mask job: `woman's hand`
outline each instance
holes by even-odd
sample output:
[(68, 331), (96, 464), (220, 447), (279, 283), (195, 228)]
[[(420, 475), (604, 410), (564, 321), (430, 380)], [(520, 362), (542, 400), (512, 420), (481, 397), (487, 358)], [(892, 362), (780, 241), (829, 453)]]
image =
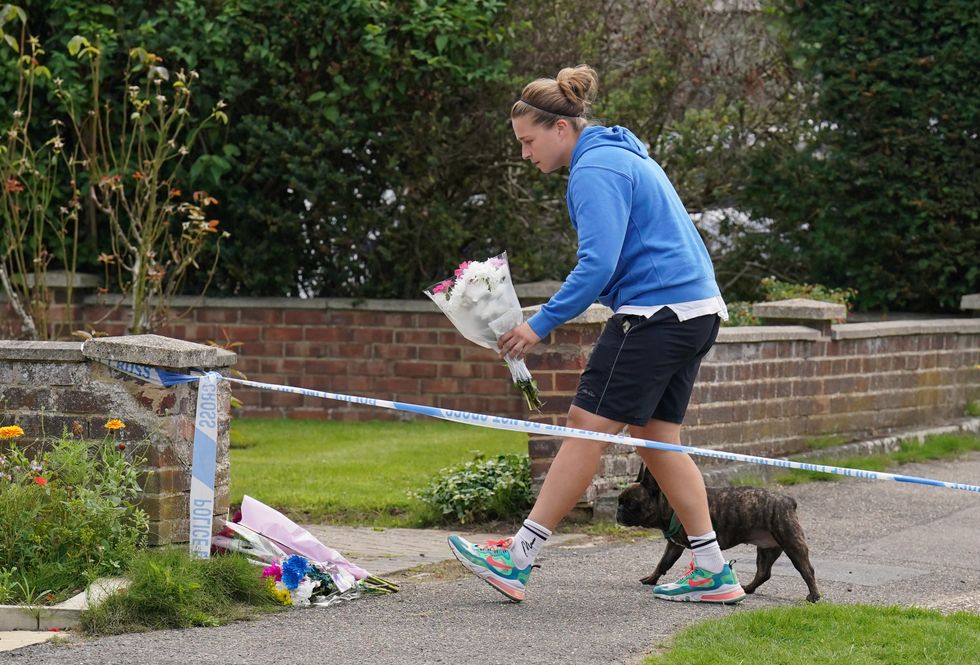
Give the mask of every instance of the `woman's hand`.
[(500, 355), (515, 360), (523, 360), (530, 349), (540, 342), (540, 338), (526, 322), (525, 322), (507, 332), (498, 339), (498, 347), (500, 350)]

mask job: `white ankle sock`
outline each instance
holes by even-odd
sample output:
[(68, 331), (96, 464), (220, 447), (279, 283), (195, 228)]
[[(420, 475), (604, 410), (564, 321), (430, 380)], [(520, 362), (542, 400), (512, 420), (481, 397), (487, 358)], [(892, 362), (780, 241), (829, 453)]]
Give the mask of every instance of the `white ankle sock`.
[(690, 541), (695, 563), (696, 566), (712, 573), (718, 573), (723, 569), (725, 562), (720, 548), (717, 542), (715, 531), (711, 531), (701, 536), (688, 536)]
[(519, 532), (514, 536), (512, 546), (510, 551), (512, 559), (517, 567), (524, 568), (533, 563), (540, 550), (552, 532), (546, 528), (526, 518)]

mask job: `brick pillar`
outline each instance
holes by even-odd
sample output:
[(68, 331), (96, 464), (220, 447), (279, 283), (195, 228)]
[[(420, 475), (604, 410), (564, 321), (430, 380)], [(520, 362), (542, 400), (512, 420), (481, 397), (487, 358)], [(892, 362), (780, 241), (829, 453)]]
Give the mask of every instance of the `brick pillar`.
[[(0, 341), (0, 399), (6, 424), (20, 424), (28, 438), (59, 435), (64, 427), (80, 427), (84, 437), (98, 439), (105, 436), (104, 422), (112, 417), (125, 421), (126, 427), (115, 438), (128, 443), (127, 454), (146, 458), (141, 481), (144, 493), (141, 505), (150, 517), (149, 544), (156, 545), (188, 542), (189, 525), (189, 495), (197, 390), (196, 381), (163, 389), (111, 369), (99, 360), (112, 360), (159, 367), (182, 373), (189, 368), (214, 369), (234, 364), (236, 357), (234, 353), (212, 347), (151, 335), (93, 339), (83, 344), (75, 342), (30, 342)], [(219, 383), (219, 413), (215, 489), (215, 517), (224, 518), (229, 510), (229, 456), (230, 389), (226, 381)]]

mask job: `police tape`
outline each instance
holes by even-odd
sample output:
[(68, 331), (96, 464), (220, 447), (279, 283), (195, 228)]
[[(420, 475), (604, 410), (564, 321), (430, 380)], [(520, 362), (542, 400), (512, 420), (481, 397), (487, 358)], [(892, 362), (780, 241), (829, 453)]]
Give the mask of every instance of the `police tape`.
[(216, 469), (217, 432), (218, 414), (218, 383), (223, 377), (215, 372), (208, 372), (199, 378), (199, 386), (195, 419), (195, 430), (192, 455), (190, 498), (190, 521), (189, 546), (191, 554), (199, 558), (209, 558), (210, 554), (214, 506), (214, 489)]
[[(481, 427), (550, 436), (590, 440), (674, 452), (681, 452), (697, 456), (789, 469), (819, 472), (871, 480), (887, 480), (980, 493), (980, 486), (905, 475), (772, 458), (687, 446), (616, 434), (609, 434), (543, 423), (539, 423), (517, 419), (387, 400), (253, 381), (193, 370), (189, 376), (168, 372), (163, 375), (146, 372), (155, 368), (129, 363), (109, 364), (119, 371), (142, 380), (161, 381), (157, 385), (169, 386), (213, 376), (234, 383), (256, 388), (400, 411)], [(213, 495), (213, 464), (211, 483)], [(195, 435), (195, 450), (197, 446), (197, 435)]]
[(699, 456), (784, 468), (828, 473), (864, 479), (885, 480), (949, 488), (980, 493), (980, 486), (904, 475), (771, 458), (699, 448), (621, 435), (603, 433), (562, 426), (523, 420), (379, 399), (353, 396), (336, 393), (252, 381), (224, 376), (227, 381), (257, 388), (403, 411), (481, 427), (560, 437), (594, 440), (598, 441), (673, 452), (681, 452)]

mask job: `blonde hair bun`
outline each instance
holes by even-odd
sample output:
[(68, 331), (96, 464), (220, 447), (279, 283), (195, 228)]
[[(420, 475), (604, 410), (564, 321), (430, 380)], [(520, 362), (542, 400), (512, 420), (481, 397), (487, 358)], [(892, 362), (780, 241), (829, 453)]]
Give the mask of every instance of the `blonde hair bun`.
[(559, 88), (564, 96), (577, 107), (582, 109), (582, 113), (588, 112), (597, 95), (598, 87), (598, 76), (595, 70), (588, 65), (582, 64), (577, 66), (563, 68), (558, 74), (556, 78)]
[(591, 118), (591, 107), (597, 93), (598, 85), (598, 74), (590, 66), (583, 64), (573, 67), (563, 68), (555, 78), (540, 78), (530, 83), (523, 89), (520, 99), (511, 107), (511, 118), (531, 115), (536, 123), (551, 126), (560, 118), (568, 118), (580, 129), (589, 124), (593, 124)]

